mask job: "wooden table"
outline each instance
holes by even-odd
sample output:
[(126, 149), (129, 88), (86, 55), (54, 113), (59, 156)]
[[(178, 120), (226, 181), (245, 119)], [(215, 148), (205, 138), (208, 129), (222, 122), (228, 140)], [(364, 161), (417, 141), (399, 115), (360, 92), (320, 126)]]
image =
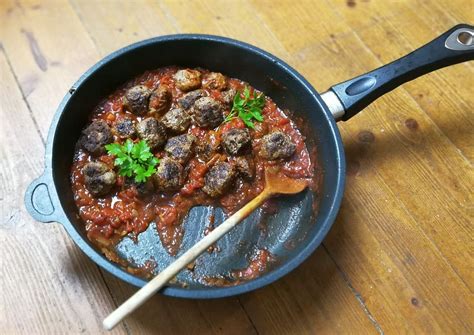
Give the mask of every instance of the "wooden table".
[[(472, 0), (423, 1), (419, 0), (250, 1), (144, 1), (122, 2), (1, 0), (0, 5), (0, 239), (1, 266), (0, 334), (31, 334), (102, 333), (101, 319), (136, 290), (101, 270), (78, 249), (59, 224), (36, 223), (25, 211), (22, 198), (27, 184), (42, 172), (45, 137), (56, 106), (73, 82), (88, 68), (105, 55), (127, 44), (153, 36), (185, 32), (208, 33), (232, 37), (260, 46), (288, 62), (308, 78), (318, 90), (323, 91), (333, 84), (369, 70), (405, 54), (458, 23), (474, 21), (474, 8)], [(320, 248), (298, 269), (273, 285), (242, 296), (212, 301), (190, 301), (157, 296), (112, 332), (118, 334), (302, 334), (327, 333), (411, 333), (466, 334), (474, 332), (473, 293), (474, 282), (473, 253), (474, 63), (465, 63), (438, 71), (408, 84), (385, 96), (347, 123), (339, 123), (348, 159), (347, 188), (341, 210), (333, 229)]]

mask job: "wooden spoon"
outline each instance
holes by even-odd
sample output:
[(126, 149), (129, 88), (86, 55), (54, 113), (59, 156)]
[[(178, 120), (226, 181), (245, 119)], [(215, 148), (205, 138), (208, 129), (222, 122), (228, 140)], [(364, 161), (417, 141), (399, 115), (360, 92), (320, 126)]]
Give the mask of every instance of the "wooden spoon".
[(226, 220), (193, 246), (161, 272), (108, 316), (103, 320), (103, 327), (109, 331), (114, 327), (124, 318), (140, 306), (166, 284), (190, 263), (194, 260), (245, 218), (271, 196), (277, 194), (295, 194), (304, 190), (307, 186), (307, 181), (303, 179), (292, 179), (271, 170), (267, 169), (265, 173), (266, 186), (262, 192), (238, 211)]

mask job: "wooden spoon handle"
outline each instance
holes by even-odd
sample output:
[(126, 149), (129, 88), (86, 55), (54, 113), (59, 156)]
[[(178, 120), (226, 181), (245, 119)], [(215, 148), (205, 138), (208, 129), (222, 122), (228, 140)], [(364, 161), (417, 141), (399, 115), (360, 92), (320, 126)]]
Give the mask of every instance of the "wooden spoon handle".
[(265, 189), (259, 195), (213, 230), (206, 236), (198, 242), (172, 263), (132, 296), (108, 316), (103, 320), (103, 327), (109, 331), (114, 327), (124, 318), (140, 306), (180, 272), (184, 268), (201, 254), (206, 251), (209, 247), (222, 237), (264, 202), (271, 194), (270, 192)]

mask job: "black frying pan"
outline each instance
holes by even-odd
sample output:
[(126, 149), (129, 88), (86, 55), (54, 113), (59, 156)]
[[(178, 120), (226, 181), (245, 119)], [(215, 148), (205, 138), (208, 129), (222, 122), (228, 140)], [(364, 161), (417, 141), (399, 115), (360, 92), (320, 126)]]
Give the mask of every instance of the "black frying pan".
[[(344, 151), (335, 120), (347, 120), (380, 96), (405, 82), (442, 67), (474, 59), (473, 26), (458, 25), (423, 47), (398, 60), (373, 71), (337, 85), (321, 95), (298, 73), (278, 58), (251, 45), (222, 37), (203, 35), (174, 35), (154, 38), (128, 46), (106, 57), (85, 73), (68, 92), (59, 106), (50, 128), (46, 150), (44, 174), (32, 182), (25, 194), (26, 208), (35, 219), (42, 222), (61, 222), (77, 245), (96, 263), (117, 277), (137, 286), (145, 285), (144, 280), (127, 272), (107, 259), (87, 240), (84, 225), (78, 217), (69, 179), (75, 143), (87, 121), (89, 114), (99, 101), (125, 82), (147, 70), (170, 65), (199, 66), (244, 80), (271, 97), (281, 108), (290, 110), (305, 121), (304, 133), (309, 148), (316, 146), (320, 167), (318, 172), (323, 174), (322, 186), (318, 194), (307, 191), (296, 196), (279, 198), (279, 212), (266, 221), (267, 233), (262, 235), (258, 225), (262, 213), (257, 211), (218, 243), (222, 252), (203, 255), (197, 260), (196, 274), (212, 276), (245, 266), (255, 246), (267, 249), (279, 259), (272, 269), (257, 279), (232, 287), (217, 288), (205, 286), (194, 280), (189, 271), (183, 271), (178, 278), (180, 283), (171, 285), (162, 291), (165, 295), (190, 298), (213, 298), (240, 294), (267, 285), (291, 271), (307, 258), (320, 244), (332, 225), (341, 203), (345, 181), (345, 166)], [(173, 260), (162, 247), (153, 225), (148, 230), (140, 235), (137, 244), (125, 237), (117, 247), (118, 253), (135, 265), (141, 265), (153, 256), (158, 266), (157, 272)], [(184, 223), (185, 233), (182, 249), (188, 248), (202, 237), (211, 209), (203, 206), (192, 209)], [(216, 223), (223, 221), (222, 211), (216, 209)], [(314, 211), (312, 205), (313, 200), (319, 201), (319, 209)]]

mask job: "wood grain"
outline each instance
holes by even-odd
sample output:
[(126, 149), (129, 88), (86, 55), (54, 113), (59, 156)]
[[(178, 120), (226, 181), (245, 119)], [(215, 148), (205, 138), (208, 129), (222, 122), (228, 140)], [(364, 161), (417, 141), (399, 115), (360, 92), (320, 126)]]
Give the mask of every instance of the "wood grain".
[[(45, 333), (61, 333), (67, 330), (75, 332), (103, 333), (99, 322), (106, 314), (105, 308), (114, 308), (113, 303), (100, 273), (97, 268), (70, 240), (62, 229), (56, 225), (35, 223), (23, 207), (23, 193), (32, 176), (39, 175), (43, 167), (43, 143), (26, 104), (19, 89), (17, 80), (11, 70), (10, 62), (5, 56), (4, 49), (0, 47), (0, 72), (2, 76), (0, 95), (0, 110), (1, 114), (0, 131), (0, 162), (0, 201), (1, 205), (0, 220), (0, 251), (2, 262), (1, 288), (2, 304), (0, 329), (3, 334), (23, 333), (28, 334)], [(125, 333), (123, 326), (116, 329), (114, 333), (120, 334)]]
[[(363, 243), (351, 243), (355, 249), (346, 254), (341, 247), (343, 237), (353, 235), (366, 226), (356, 226), (356, 217), (341, 221), (341, 216), (325, 243), (337, 264), (344, 263), (342, 267), (350, 278), (358, 278), (353, 284), (363, 297), (376, 295), (374, 307), (370, 300), (366, 300), (368, 307), (383, 329), (395, 331), (406, 318), (414, 319), (427, 312), (433, 313), (434, 320), (415, 323), (428, 328), (419, 328), (422, 332), (450, 330), (450, 325), (455, 325), (450, 331), (463, 326), (465, 331), (472, 328), (472, 324), (459, 319), (456, 325), (456, 315), (447, 315), (445, 303), (451, 305), (447, 311), (472, 311), (472, 304), (468, 298), (455, 300), (443, 294), (453, 288), (455, 296), (472, 297), (471, 291), (466, 285), (471, 275), (472, 255), (469, 251), (472, 245), (472, 232), (468, 227), (472, 213), (468, 206), (471, 195), (469, 191), (472, 172), (466, 161), (419, 107), (402, 88), (379, 100), (349, 122), (341, 123), (341, 128), (349, 163), (349, 177), (342, 214), (347, 204), (352, 204), (362, 222), (371, 222), (370, 226), (360, 232), (360, 236), (374, 235), (375, 240), (386, 242), (375, 249), (379, 253), (369, 253), (375, 246), (368, 240), (367, 250)], [(355, 33), (350, 39), (346, 36), (342, 42), (337, 38), (324, 45), (308, 49), (298, 55), (309, 78), (321, 78), (324, 84), (331, 73), (336, 76), (355, 75), (381, 65)], [(452, 255), (453, 247), (458, 256), (455, 261), (464, 272), (463, 278), (446, 262), (445, 255)], [(414, 297), (419, 305), (425, 294), (429, 295), (430, 306), (425, 301), (422, 312), (410, 303)], [(453, 202), (453, 180), (461, 186), (459, 202)], [(368, 267), (361, 272), (360, 264), (354, 264), (354, 258), (362, 257), (372, 256), (363, 263)], [(381, 283), (373, 282), (375, 269), (384, 279)], [(390, 324), (398, 315), (402, 319), (391, 329)], [(432, 328), (442, 319), (441, 315), (446, 315), (445, 323), (440, 323), (438, 329)], [(448, 163), (454, 163), (461, 170), (451, 171)], [(359, 62), (355, 63), (349, 55), (359, 54)], [(417, 127), (410, 123), (409, 119), (416, 120)], [(454, 281), (458, 284), (450, 286), (445, 285)], [(431, 295), (435, 291), (440, 293), (435, 297)], [(387, 255), (391, 260), (389, 264), (385, 259)], [(411, 262), (405, 270), (407, 259)], [(430, 278), (441, 278), (434, 282)], [(399, 273), (394, 267), (401, 267)], [(396, 245), (388, 245), (395, 240)], [(411, 270), (415, 265), (418, 271)]]
[[(58, 224), (36, 224), (23, 210), (22, 197), (27, 183), (42, 172), (43, 144), (55, 108), (64, 94), (81, 73), (103, 56), (127, 44), (157, 35), (192, 32), (223, 35), (252, 43), (277, 55), (301, 72), (321, 91), (336, 83), (374, 68), (403, 55), (435, 37), (457, 23), (474, 21), (473, 2), (468, 0), (412, 1), (338, 0), (334, 1), (240, 0), (207, 1), (149, 0), (124, 1), (60, 0), (0, 1), (0, 206), (0, 239), (1, 265), (0, 334), (101, 333), (100, 320), (134, 292), (134, 288), (102, 272), (81, 253)], [(474, 333), (473, 260), (473, 177), (474, 141), (472, 134), (474, 66), (471, 62), (444, 69), (411, 82), (383, 97), (348, 122), (339, 124), (347, 154), (348, 168), (347, 188), (340, 214), (324, 245), (293, 273), (272, 285), (240, 297), (210, 301), (189, 301), (156, 296), (115, 332), (131, 334), (241, 334), (412, 333), (463, 334)]]

